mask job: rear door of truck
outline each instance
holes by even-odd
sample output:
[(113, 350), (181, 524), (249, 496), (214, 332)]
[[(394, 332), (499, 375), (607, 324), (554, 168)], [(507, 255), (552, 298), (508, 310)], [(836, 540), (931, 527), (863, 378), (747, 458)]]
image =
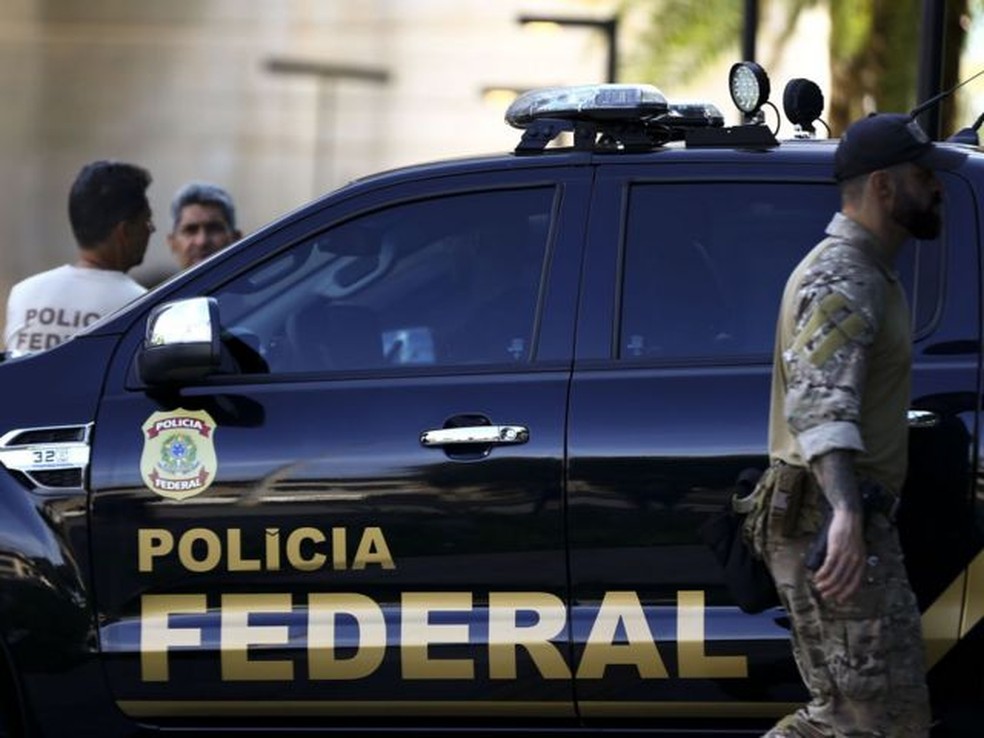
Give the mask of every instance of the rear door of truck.
[[(745, 469), (765, 469), (773, 337), (781, 290), (792, 267), (821, 237), (840, 200), (827, 163), (780, 163), (769, 152), (721, 153), (718, 162), (688, 164), (666, 156), (648, 164), (608, 158), (598, 177), (592, 205), (571, 402), (569, 441), (569, 515), (576, 689), (580, 714), (592, 724), (637, 720), (669, 725), (769, 723), (806, 698), (788, 645), (788, 619), (780, 608), (748, 616), (730, 598), (718, 566), (698, 535), (698, 526), (723, 505)], [(972, 606), (980, 535), (971, 497), (978, 406), (979, 312), (974, 211), (966, 181), (952, 174), (945, 178), (947, 226), (941, 240), (909, 243), (898, 261), (913, 311), (915, 359), (911, 469), (900, 523), (911, 574), (925, 614), (933, 693), (942, 699), (956, 684), (944, 675), (948, 653), (967, 641), (981, 610)]]

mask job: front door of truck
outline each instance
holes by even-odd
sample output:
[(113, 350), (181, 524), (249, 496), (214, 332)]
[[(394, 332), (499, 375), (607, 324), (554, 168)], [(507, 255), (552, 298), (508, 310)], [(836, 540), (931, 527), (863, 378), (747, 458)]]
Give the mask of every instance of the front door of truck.
[(585, 192), (578, 179), (504, 186), (487, 177), (387, 193), (382, 203), (312, 216), (308, 234), (206, 291), (217, 300), (233, 363), (227, 374), (193, 386), (151, 392), (136, 380), (132, 365), (141, 327), (125, 339), (95, 425), (92, 459), (92, 535), (102, 651), (121, 710), (146, 722), (271, 725), (465, 721), (506, 721), (529, 713), (569, 719), (573, 714), (567, 638), (562, 466), (580, 230), (560, 227), (564, 213), (585, 213)]

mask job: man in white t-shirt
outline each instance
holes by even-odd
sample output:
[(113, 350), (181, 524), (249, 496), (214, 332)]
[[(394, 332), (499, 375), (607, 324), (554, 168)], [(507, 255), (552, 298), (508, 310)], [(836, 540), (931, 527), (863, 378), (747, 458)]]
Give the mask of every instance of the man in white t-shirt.
[(146, 169), (130, 164), (111, 161), (97, 161), (84, 166), (73, 184), (69, 197), (69, 219), (77, 244), (77, 261), (32, 276), (14, 285), (8, 298), (4, 336), (8, 356), (13, 357), (53, 348), (77, 332), (143, 294), (147, 290), (125, 273), (142, 262), (151, 235), (155, 230), (146, 191), (152, 179)]

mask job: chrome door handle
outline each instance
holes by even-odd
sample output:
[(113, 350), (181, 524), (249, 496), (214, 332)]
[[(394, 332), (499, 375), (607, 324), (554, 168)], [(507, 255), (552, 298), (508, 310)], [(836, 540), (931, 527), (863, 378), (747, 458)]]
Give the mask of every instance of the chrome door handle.
[(934, 411), (916, 410), (909, 410), (907, 414), (908, 424), (910, 428), (929, 428), (939, 426), (942, 420), (940, 414)]
[(529, 438), (529, 432), (526, 427), (517, 425), (484, 425), (478, 426), (458, 427), (429, 430), (421, 433), (420, 440), (421, 444), (428, 447), (472, 444), (485, 445), (505, 445), (526, 443)]

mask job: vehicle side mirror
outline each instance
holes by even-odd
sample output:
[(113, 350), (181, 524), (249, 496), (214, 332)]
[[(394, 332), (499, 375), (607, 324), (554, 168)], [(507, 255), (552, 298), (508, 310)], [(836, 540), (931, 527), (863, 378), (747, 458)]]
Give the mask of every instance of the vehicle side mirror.
[(220, 364), (220, 326), (217, 300), (210, 297), (194, 297), (157, 306), (147, 318), (145, 337), (136, 357), (139, 376), (146, 384), (153, 386), (200, 380), (212, 373)]

